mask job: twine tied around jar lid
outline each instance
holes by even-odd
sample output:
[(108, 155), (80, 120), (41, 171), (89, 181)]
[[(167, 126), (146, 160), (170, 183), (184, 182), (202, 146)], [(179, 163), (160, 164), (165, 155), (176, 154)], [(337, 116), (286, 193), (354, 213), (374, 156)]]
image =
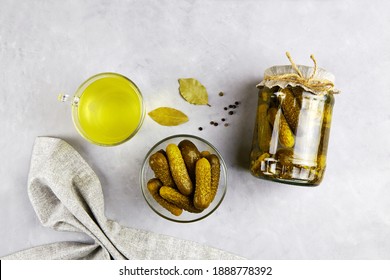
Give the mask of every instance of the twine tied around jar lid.
[(317, 66), (317, 62), (313, 54), (310, 57), (314, 63), (314, 67), (310, 67), (301, 65), (296, 65), (288, 51), (286, 55), (292, 65), (280, 66), (276, 66), (266, 69), (263, 81), (257, 87), (261, 87), (265, 86), (270, 88), (277, 86), (284, 88), (288, 86), (300, 86), (305, 89), (305, 90), (317, 95), (322, 94), (330, 94), (328, 93), (336, 94), (340, 91), (334, 88), (334, 75)]

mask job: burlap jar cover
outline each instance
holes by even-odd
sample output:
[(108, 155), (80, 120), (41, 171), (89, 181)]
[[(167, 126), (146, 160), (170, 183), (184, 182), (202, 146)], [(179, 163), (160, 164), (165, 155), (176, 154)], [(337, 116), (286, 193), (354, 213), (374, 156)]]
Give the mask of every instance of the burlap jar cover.
[(334, 88), (334, 83), (335, 79), (334, 75), (321, 68), (317, 68), (317, 62), (313, 54), (310, 57), (314, 62), (314, 67), (310, 67), (301, 65), (296, 65), (288, 51), (286, 55), (291, 63), (291, 65), (281, 66), (274, 66), (265, 70), (263, 81), (256, 86), (260, 88), (263, 87), (272, 88), (277, 86), (283, 89), (289, 86), (295, 87), (298, 86), (302, 87), (303, 89), (316, 95), (323, 94), (336, 94), (340, 91)]

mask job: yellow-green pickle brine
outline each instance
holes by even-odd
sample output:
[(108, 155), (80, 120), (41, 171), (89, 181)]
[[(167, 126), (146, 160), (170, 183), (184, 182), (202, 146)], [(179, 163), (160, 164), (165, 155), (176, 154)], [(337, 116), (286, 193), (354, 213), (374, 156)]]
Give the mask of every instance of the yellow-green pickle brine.
[(334, 75), (318, 67), (315, 58), (311, 56), (314, 63), (314, 67), (295, 65), (288, 52), (287, 54), (292, 65), (284, 66), (273, 66), (265, 71), (263, 80), (259, 85), (258, 102), (255, 126), (252, 144), (250, 170), (253, 175), (257, 177), (297, 185), (315, 186), (320, 184), (324, 176), (334, 100), (334, 94), (339, 93), (334, 87)]

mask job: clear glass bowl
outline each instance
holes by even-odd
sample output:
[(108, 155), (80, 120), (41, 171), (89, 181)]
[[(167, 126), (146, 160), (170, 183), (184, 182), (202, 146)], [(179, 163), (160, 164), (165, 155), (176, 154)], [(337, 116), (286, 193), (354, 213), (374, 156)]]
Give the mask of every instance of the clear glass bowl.
[[(147, 154), (142, 165), (140, 176), (140, 184), (143, 195), (146, 201), (152, 210), (160, 216), (171, 221), (186, 223), (198, 221), (212, 214), (219, 206), (222, 202), (226, 192), (227, 186), (227, 167), (219, 151), (209, 142), (197, 136), (181, 134), (182, 135), (174, 135), (161, 140), (152, 147)], [(157, 203), (150, 193), (147, 188), (147, 182), (151, 179), (155, 177), (154, 173), (149, 164), (149, 157), (156, 152), (162, 149), (166, 150), (167, 145), (172, 143), (178, 145), (181, 141), (186, 139), (194, 143), (200, 152), (204, 151), (208, 151), (218, 157), (220, 162), (220, 176), (218, 189), (215, 198), (208, 207), (200, 213), (192, 213), (185, 211), (179, 216), (174, 215)]]

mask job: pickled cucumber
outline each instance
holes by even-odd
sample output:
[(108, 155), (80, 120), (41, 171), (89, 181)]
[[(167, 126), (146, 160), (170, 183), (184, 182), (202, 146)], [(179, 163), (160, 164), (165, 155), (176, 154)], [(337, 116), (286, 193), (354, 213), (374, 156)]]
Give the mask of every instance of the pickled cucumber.
[(210, 200), (210, 204), (214, 199), (218, 189), (220, 177), (220, 163), (219, 158), (214, 154), (212, 154), (208, 156), (205, 158), (209, 161), (211, 169), (211, 181)]
[(267, 119), (267, 115), (268, 109), (269, 107), (267, 103), (262, 103), (258, 106), (257, 115), (257, 130), (258, 144), (261, 151), (264, 152), (268, 151), (270, 147), (271, 133), (271, 128), (269, 123)]
[(299, 107), (300, 108), (302, 107), (303, 91), (304, 91), (303, 88), (299, 87), (291, 87), (290, 89), (292, 92), (296, 100)]
[(169, 166), (168, 161), (165, 155), (160, 151), (158, 151), (150, 156), (149, 160), (149, 164), (155, 175), (163, 184), (163, 185), (171, 187), (175, 187), (175, 184), (171, 175)]
[(182, 194), (178, 191), (175, 189), (163, 186), (164, 187), (161, 187), (159, 192), (161, 197), (165, 199), (167, 201), (171, 203), (176, 205), (176, 206), (185, 210), (189, 212), (195, 213), (199, 213), (202, 211), (194, 207), (193, 202), (191, 198)]
[(300, 107), (292, 92), (289, 88), (286, 88), (281, 90), (284, 96), (281, 102), (281, 106), (283, 111), (283, 114), (289, 126), (294, 133), (296, 133), (298, 122), (300, 111)]
[(275, 126), (279, 127), (278, 128), (279, 136), (279, 141), (283, 146), (287, 148), (291, 148), (293, 147), (295, 142), (294, 135), (289, 126), (282, 112), (276, 108), (270, 108), (268, 111), (268, 118), (275, 131)]
[(332, 119), (332, 108), (331, 104), (325, 104), (324, 108), (323, 117), (323, 123), (325, 127), (330, 128)]
[(193, 191), (193, 184), (190, 178), (183, 158), (179, 149), (177, 145), (173, 144), (170, 144), (166, 147), (166, 151), (168, 159), (170, 169), (172, 177), (176, 185), (180, 192), (184, 195), (190, 195)]
[(195, 144), (188, 140), (182, 140), (178, 145), (179, 148), (188, 171), (190, 177), (193, 182), (195, 181), (195, 168), (196, 162), (199, 158), (200, 160), (201, 155)]
[[(160, 196), (159, 191), (162, 186), (162, 182), (158, 179), (156, 178), (152, 178), (154, 179), (150, 179), (147, 183), (147, 187), (150, 193), (157, 202), (164, 208), (176, 216), (180, 216), (182, 213), (183, 211), (184, 210), (174, 204), (170, 203)], [(172, 189), (173, 188), (167, 187), (168, 188)]]
[(206, 157), (211, 154), (209, 151), (204, 150), (203, 152), (202, 150), (200, 154), (202, 158)]
[(200, 158), (196, 163), (196, 183), (194, 197), (194, 206), (198, 209), (202, 210), (208, 207), (211, 202), (211, 166), (209, 162), (206, 158)]

